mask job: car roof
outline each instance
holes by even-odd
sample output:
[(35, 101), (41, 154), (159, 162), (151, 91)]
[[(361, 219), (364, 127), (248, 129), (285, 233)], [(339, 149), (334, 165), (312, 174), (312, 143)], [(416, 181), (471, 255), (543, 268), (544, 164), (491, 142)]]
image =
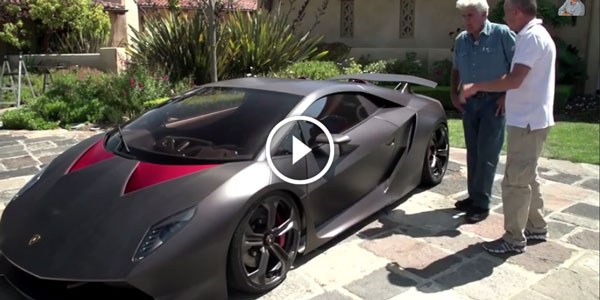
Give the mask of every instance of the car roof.
[(204, 85), (204, 87), (219, 87), (242, 88), (254, 89), (277, 92), (292, 94), (303, 96), (305, 96), (322, 88), (329, 87), (336, 85), (341, 85), (345, 83), (331, 80), (318, 80), (290, 79), (270, 78), (250, 77), (248, 78), (244, 78), (221, 81)]

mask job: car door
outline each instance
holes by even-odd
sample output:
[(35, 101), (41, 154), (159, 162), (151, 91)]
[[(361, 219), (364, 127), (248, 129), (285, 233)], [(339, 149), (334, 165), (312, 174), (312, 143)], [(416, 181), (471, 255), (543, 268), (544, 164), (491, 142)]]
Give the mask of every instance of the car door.
[[(395, 146), (395, 134), (398, 127), (374, 116), (383, 108), (370, 95), (355, 93), (339, 93), (326, 96), (314, 102), (303, 114), (318, 120), (326, 126), (331, 134), (340, 134), (349, 136), (351, 141), (346, 144), (336, 145), (334, 162), (326, 175), (317, 181), (308, 185), (308, 199), (315, 226), (319, 226), (345, 209), (357, 202), (383, 181), (397, 150)], [(307, 172), (308, 178), (320, 172), (326, 163), (329, 155), (329, 144), (316, 144), (315, 137), (322, 133), (318, 127), (308, 122), (303, 122), (301, 126), (305, 143), (314, 150), (306, 156)]]

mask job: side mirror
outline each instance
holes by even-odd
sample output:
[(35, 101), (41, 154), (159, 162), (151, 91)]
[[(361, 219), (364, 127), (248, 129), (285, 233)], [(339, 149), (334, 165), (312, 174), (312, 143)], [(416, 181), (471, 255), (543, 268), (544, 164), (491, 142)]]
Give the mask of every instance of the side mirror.
[[(333, 143), (338, 145), (350, 143), (351, 139), (349, 136), (340, 134), (332, 134)], [(321, 144), (328, 144), (329, 142), (325, 134), (321, 133), (315, 138), (315, 142)]]

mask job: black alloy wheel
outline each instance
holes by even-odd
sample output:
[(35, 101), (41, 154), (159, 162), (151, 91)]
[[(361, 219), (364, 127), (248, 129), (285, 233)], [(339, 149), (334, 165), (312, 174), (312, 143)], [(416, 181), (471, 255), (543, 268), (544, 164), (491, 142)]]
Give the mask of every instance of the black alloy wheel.
[(229, 284), (235, 289), (246, 292), (257, 293), (266, 291), (275, 287), (283, 281), (291, 267), (298, 252), (300, 237), (300, 217), (298, 209), (293, 200), (287, 194), (277, 192), (264, 198), (251, 207), (238, 226), (233, 238), (229, 255)]
[(431, 186), (439, 184), (442, 180), (447, 168), (449, 157), (449, 145), (448, 130), (446, 125), (442, 123), (438, 125), (432, 134), (427, 146), (423, 167), (422, 182), (424, 185)]

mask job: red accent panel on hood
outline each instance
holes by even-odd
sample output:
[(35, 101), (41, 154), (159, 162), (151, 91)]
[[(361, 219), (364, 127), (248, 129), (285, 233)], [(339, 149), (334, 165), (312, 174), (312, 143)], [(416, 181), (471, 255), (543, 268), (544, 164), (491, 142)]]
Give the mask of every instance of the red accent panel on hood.
[(125, 188), (125, 194), (150, 186), (196, 172), (217, 166), (219, 165), (164, 165), (140, 162), (135, 169), (129, 179)]
[(67, 173), (70, 173), (79, 169), (92, 165), (96, 163), (112, 157), (115, 155), (105, 150), (103, 144), (103, 140), (101, 139), (86, 150), (83, 155), (80, 156)]

